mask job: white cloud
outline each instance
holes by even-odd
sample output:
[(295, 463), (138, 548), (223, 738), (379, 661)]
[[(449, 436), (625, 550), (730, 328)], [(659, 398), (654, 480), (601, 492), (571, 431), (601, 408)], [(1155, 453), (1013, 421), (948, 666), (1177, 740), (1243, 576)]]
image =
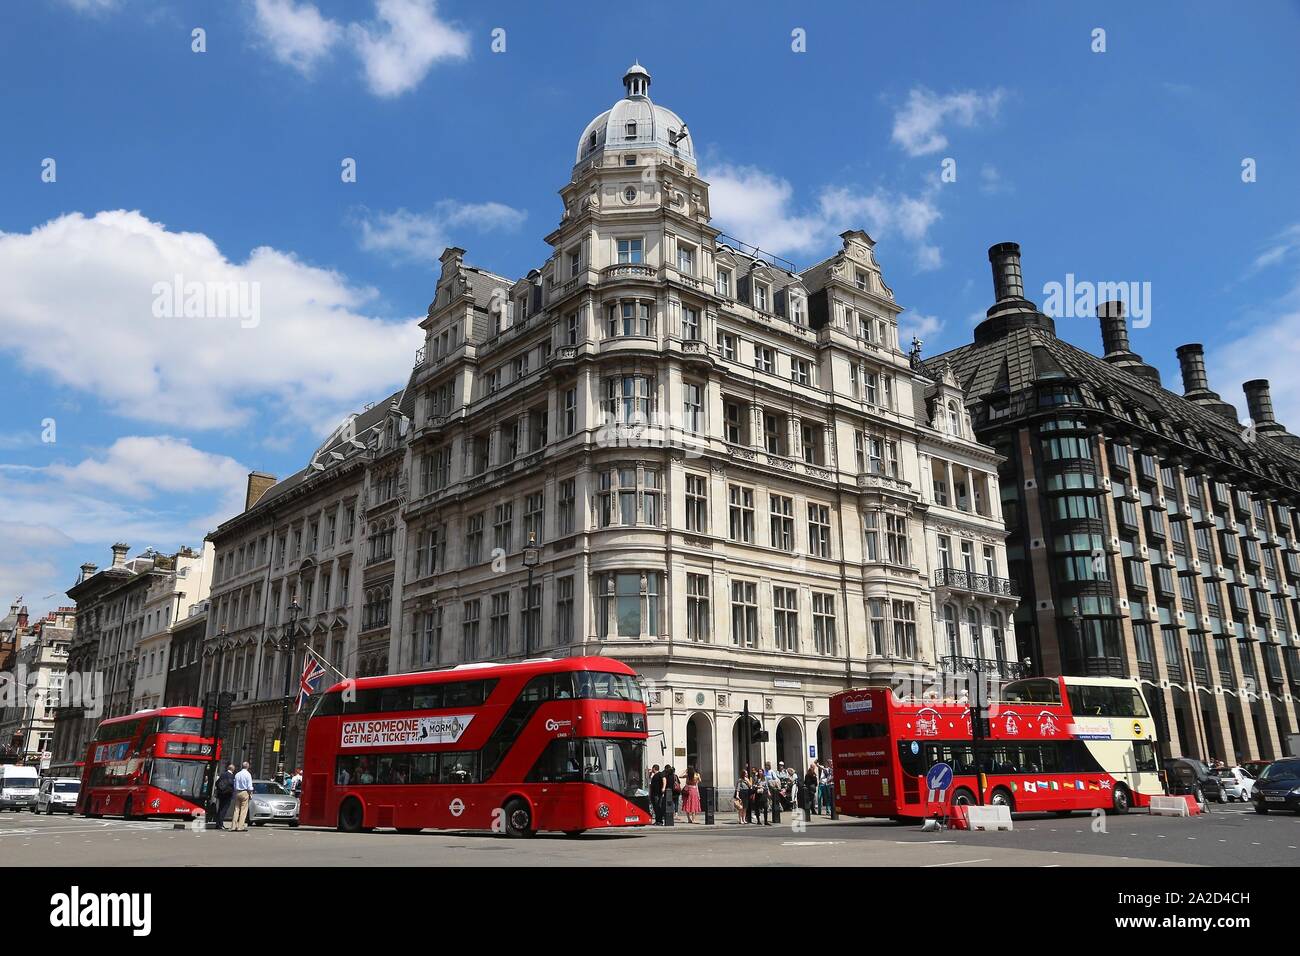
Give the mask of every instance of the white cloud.
[(825, 187), (818, 195), (812, 208), (802, 212), (795, 209), (794, 189), (788, 181), (751, 166), (721, 165), (708, 170), (704, 177), (709, 181), (713, 214), (727, 232), (770, 253), (786, 256), (807, 255), (829, 247), (843, 230), (863, 227), (876, 241), (896, 235), (913, 245), (917, 270), (937, 269), (941, 261), (939, 249), (927, 241), (930, 228), (941, 216), (934, 199), (934, 189), (914, 196), (878, 188), (866, 194), (844, 186)]
[[(112, 412), (135, 419), (196, 428), (231, 427), (250, 421), (255, 407), (265, 419), (324, 427), (363, 401), (376, 400), (405, 381), (405, 368), (422, 338), (415, 319), (389, 323), (363, 314), (362, 307), (376, 296), (373, 290), (354, 286), (342, 274), (305, 264), (290, 253), (260, 246), (242, 264), (228, 260), (205, 234), (173, 232), (137, 212), (103, 211), (88, 219), (79, 213), (65, 214), (27, 233), (0, 233), (0, 348), (58, 384), (95, 397)], [(174, 284), (178, 275), (185, 283), (241, 283), (260, 297), (260, 321), (250, 329), (238, 318), (156, 318), (154, 313), (156, 284)]]
[(1267, 251), (1257, 258), (1250, 272), (1283, 262), (1291, 262), (1293, 269), (1288, 288), (1278, 299), (1255, 310), (1256, 321), (1246, 332), (1235, 339), (1207, 347), (1210, 383), (1225, 399), (1238, 407), (1244, 422), (1248, 417), (1241, 384), (1252, 379), (1268, 379), (1276, 418), (1294, 434), (1300, 434), (1300, 380), (1293, 372), (1300, 364), (1300, 263), (1293, 254), (1300, 250), (1300, 224), (1295, 224), (1282, 232)]
[(352, 23), (347, 30), (355, 51), (361, 59), (368, 86), (373, 94), (383, 97), (396, 97), (416, 87), (436, 62), (446, 59), (464, 59), (469, 55), (470, 35), (438, 17), (435, 0), (376, 0), (377, 22), (366, 24)]
[(80, 13), (98, 14), (114, 10), (118, 4), (118, 0), (62, 0), (63, 3)]
[(344, 36), (344, 29), (340, 24), (322, 15), (316, 6), (308, 2), (297, 3), (293, 0), (254, 0), (254, 26), (260, 38), (276, 58), (307, 76)]
[(72, 487), (101, 487), (131, 498), (146, 498), (158, 493), (190, 492), (202, 490), (240, 488), (248, 471), (231, 457), (204, 452), (194, 447), (186, 440), (169, 436), (127, 436), (117, 439), (99, 458), (87, 458), (73, 466), (54, 464), (45, 469), (47, 473)]
[(471, 204), (443, 200), (429, 213), (414, 213), (402, 208), (392, 212), (377, 212), (363, 211), (359, 218), (361, 233), (360, 245), (363, 250), (392, 256), (395, 260), (433, 262), (448, 245), (456, 245), (455, 237), (458, 231), (513, 231), (519, 228), (526, 218), (526, 212), (497, 202)]
[(916, 87), (910, 91), (906, 103), (895, 113), (892, 137), (910, 156), (920, 156), (940, 151), (949, 144), (942, 127), (950, 122), (960, 127), (971, 128), (982, 118), (992, 118), (996, 116), (1004, 96), (1004, 90), (997, 89), (984, 93), (972, 90), (952, 93), (940, 96), (922, 87)]
[(944, 326), (944, 322), (936, 316), (928, 315), (909, 311), (902, 314), (899, 321), (899, 342), (904, 351), (910, 350), (910, 344), (913, 337), (919, 338), (924, 342), (929, 342), (938, 335)]

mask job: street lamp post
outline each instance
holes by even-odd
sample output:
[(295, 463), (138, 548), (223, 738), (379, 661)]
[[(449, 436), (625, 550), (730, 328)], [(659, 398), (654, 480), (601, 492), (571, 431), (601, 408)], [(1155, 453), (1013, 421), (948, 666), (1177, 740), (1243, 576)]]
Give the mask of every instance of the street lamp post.
[[(40, 691), (34, 691), (31, 695), (31, 711), (28, 721), (27, 728), (23, 736), (23, 763), (27, 763), (27, 757), (31, 752), (31, 739), (34, 728), (34, 724), (39, 698), (42, 696)], [(36, 764), (40, 763), (39, 750)]]
[(525, 644), (526, 656), (531, 656), (533, 651), (533, 570), (540, 562), (540, 549), (536, 548), (535, 532), (530, 531), (528, 544), (523, 553), (523, 563), (528, 572), (524, 621), (525, 619)]
[(295, 599), (289, 606), (289, 622), (286, 634), (282, 633), (277, 643), (277, 649), (286, 654), (285, 663), (284, 689), (281, 721), (276, 746), (279, 758), (278, 765), (279, 778), (281, 782), (285, 779), (285, 756), (291, 685), (291, 674), (297, 642), (296, 621), (301, 609)]

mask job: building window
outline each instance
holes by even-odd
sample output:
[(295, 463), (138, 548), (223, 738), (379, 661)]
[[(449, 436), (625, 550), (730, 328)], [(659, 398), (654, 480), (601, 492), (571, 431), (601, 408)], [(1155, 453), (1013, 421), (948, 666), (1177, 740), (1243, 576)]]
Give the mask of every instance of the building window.
[(651, 335), (650, 306), (647, 302), (628, 300), (611, 304), (607, 311), (606, 338), (631, 336), (647, 336)]
[(571, 435), (576, 432), (577, 394), (576, 388), (571, 388), (564, 391), (563, 408), (565, 435)]
[(686, 530), (697, 533), (706, 534), (709, 530), (707, 497), (708, 479), (704, 476), (688, 474), (685, 476), (686, 504)]
[(683, 385), (683, 413), (684, 421), (683, 426), (686, 431), (693, 434), (701, 433), (703, 426), (703, 387), (698, 384), (686, 381)]
[(812, 376), (812, 368), (811, 364), (808, 360), (796, 357), (791, 357), (791, 380), (796, 384), (807, 386), (811, 384)]
[(557, 643), (562, 646), (572, 644), (574, 637), (574, 576), (567, 576), (556, 579), (556, 621), (555, 626)]
[(718, 295), (726, 298), (730, 298), (731, 292), (731, 274), (729, 270), (720, 268), (717, 270), (716, 289)]
[(600, 596), (598, 604), (599, 616), (599, 636), (605, 640), (611, 636), (611, 624), (617, 637), (637, 638), (658, 635), (660, 579), (659, 573), (620, 572), (598, 576), (595, 582)]
[(958, 628), (955, 608), (951, 605), (944, 605), (943, 609), (944, 623), (949, 657), (956, 658), (961, 656), (960, 638)]
[(793, 588), (774, 585), (772, 589), (774, 638), (776, 649), (787, 651), (798, 651), (798, 633), (797, 591)]
[(814, 557), (831, 558), (831, 532), (829, 507), (824, 505), (809, 503), (807, 507), (809, 546), (809, 554)]
[(764, 447), (769, 454), (784, 455), (784, 420), (777, 415), (765, 412), (762, 417), (764, 434)]
[(775, 373), (775, 350), (767, 346), (755, 345), (755, 368), (762, 372)]
[(753, 288), (754, 294), (754, 305), (757, 310), (766, 312), (768, 309), (768, 287), (755, 283)]
[(733, 361), (737, 361), (737, 340), (736, 335), (719, 330), (717, 336), (718, 348), (725, 360)]
[(691, 574), (687, 573), (687, 640), (706, 643), (710, 639), (711, 629), (709, 585), (709, 576), (702, 574)]
[(734, 402), (724, 402), (724, 424), (725, 440), (731, 444), (747, 444), (747, 430), (741, 404)]
[(661, 489), (657, 469), (641, 469), (639, 477), (637, 467), (623, 467), (599, 473), (599, 491), (593, 503), (596, 513), (596, 522), (599, 527), (610, 527), (614, 513), (618, 515), (621, 526), (635, 526), (639, 524), (657, 528), (660, 523), (660, 499)]
[(908, 519), (902, 515), (886, 514), (886, 552), (889, 563), (904, 566), (909, 566)]
[(462, 621), (462, 652), (463, 660), (471, 662), (479, 660), (479, 624), (480, 598), (463, 602)]
[(643, 240), (639, 238), (630, 238), (628, 239), (618, 239), (617, 244), (617, 263), (622, 264), (640, 264), (642, 260)]
[(576, 479), (566, 479), (559, 482), (557, 493), (557, 522), (558, 532), (560, 536), (572, 535), (575, 531), (576, 503)]
[(508, 502), (496, 505), (494, 516), (494, 533), (493, 544), (494, 550), (503, 553), (509, 553), (513, 542), (512, 530), (513, 502)]
[(877, 512), (868, 512), (863, 516), (864, 536), (864, 554), (866, 561), (874, 563), (880, 561), (879, 534), (879, 517)]
[(801, 427), (801, 439), (803, 459), (808, 464), (820, 465), (824, 464), (822, 451), (823, 437), (823, 430), (820, 426), (804, 423)]
[(753, 582), (733, 581), (731, 585), (731, 602), (732, 636), (733, 644), (740, 647), (753, 648), (757, 646), (758, 625), (757, 584)]
[(541, 543), (544, 539), (544, 492), (536, 492), (525, 497), (525, 505), (523, 531), (525, 542)]
[(894, 656), (902, 659), (913, 660), (917, 659), (917, 642), (915, 616), (915, 605), (911, 602), (894, 600), (892, 604), (894, 635)]
[(688, 341), (700, 341), (700, 318), (698, 309), (688, 306), (682, 306), (682, 339)]
[(427, 611), (423, 616), (423, 630), (421, 640), (422, 662), (426, 664), (435, 664), (439, 662), (439, 654), (441, 645), (443, 618), (443, 608), (439, 606)]
[(646, 424), (650, 422), (652, 386), (651, 380), (645, 376), (622, 376), (605, 379), (605, 395), (603, 403), (603, 411), (607, 424)]
[(754, 496), (753, 489), (735, 485), (729, 485), (729, 539), (745, 543), (753, 543), (754, 525)]
[(793, 553), (794, 547), (793, 498), (772, 494), (769, 496), (770, 516), (770, 546), (787, 553)]
[(685, 246), (679, 244), (678, 249), (678, 260), (677, 267), (679, 272), (685, 275), (692, 276), (695, 274), (695, 249)]
[(509, 650), (509, 630), (510, 592), (506, 591), (491, 595), (490, 636), (489, 657), (498, 657), (505, 656)]
[(877, 656), (884, 657), (887, 653), (885, 633), (885, 600), (878, 598), (872, 598), (867, 601), (871, 653)]
[(812, 596), (813, 630), (814, 646), (817, 653), (826, 656), (834, 656), (837, 652), (837, 633), (835, 613), (835, 598), (833, 594), (813, 591)]
[(482, 559), (482, 548), (485, 517), (483, 511), (468, 517), (466, 524), (466, 565), (473, 565), (479, 563)]

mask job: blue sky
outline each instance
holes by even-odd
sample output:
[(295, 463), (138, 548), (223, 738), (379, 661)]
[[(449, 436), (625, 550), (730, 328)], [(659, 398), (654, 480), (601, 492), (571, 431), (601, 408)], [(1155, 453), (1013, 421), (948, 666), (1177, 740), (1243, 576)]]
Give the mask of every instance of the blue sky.
[[(1022, 243), (1027, 291), (1041, 303), (1044, 283), (1066, 280), (1150, 282), (1151, 325), (1132, 331), (1133, 345), (1180, 390), (1174, 347), (1204, 341), (1214, 388), (1239, 405), (1243, 379), (1271, 376), (1280, 419), (1300, 428), (1300, 385), (1288, 380), (1300, 350), (1300, 147), (1297, 3), (787, 3), (659, 5), (408, 0), (52, 1), (5, 4), (0, 14), (0, 374), (0, 600), (22, 593), (35, 611), (57, 604), (83, 560), (105, 563), (112, 540), (167, 550), (194, 542), (241, 505), (245, 471), (293, 472), (343, 413), (400, 387), (408, 372), (444, 244), (463, 245), (472, 263), (514, 277), (543, 262), (582, 128), (621, 95), (620, 75), (635, 57), (653, 73), (652, 97), (688, 122), (721, 229), (806, 266), (832, 251), (843, 228), (867, 228), (904, 314), (904, 334), (921, 331), (927, 355), (963, 344), (991, 299), (986, 247), (1007, 239)], [(155, 316), (153, 285), (177, 276), (258, 283), (259, 320)], [(1086, 348), (1100, 349), (1095, 320), (1061, 318), (1059, 333)], [(341, 182), (343, 159), (356, 160), (357, 182)], [(940, 181), (943, 160), (956, 160), (956, 182)], [(791, 50), (794, 29), (806, 30), (806, 53)], [(205, 30), (206, 52), (192, 51), (194, 28)], [(1256, 182), (1242, 182), (1244, 159), (1255, 160)], [(505, 52), (493, 52), (493, 30), (504, 29)], [(1095, 29), (1105, 30), (1105, 52), (1093, 52)]]

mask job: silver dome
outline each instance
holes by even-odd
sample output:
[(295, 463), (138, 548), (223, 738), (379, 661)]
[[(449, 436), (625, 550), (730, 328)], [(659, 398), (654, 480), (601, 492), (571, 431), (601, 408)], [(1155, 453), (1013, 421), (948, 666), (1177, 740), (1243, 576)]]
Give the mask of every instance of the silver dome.
[(649, 146), (659, 149), (670, 155), (694, 162), (692, 141), (685, 124), (676, 113), (653, 103), (647, 94), (651, 75), (638, 64), (634, 64), (624, 76), (626, 96), (588, 124), (577, 145), (575, 163), (581, 163), (603, 150), (644, 150)]

